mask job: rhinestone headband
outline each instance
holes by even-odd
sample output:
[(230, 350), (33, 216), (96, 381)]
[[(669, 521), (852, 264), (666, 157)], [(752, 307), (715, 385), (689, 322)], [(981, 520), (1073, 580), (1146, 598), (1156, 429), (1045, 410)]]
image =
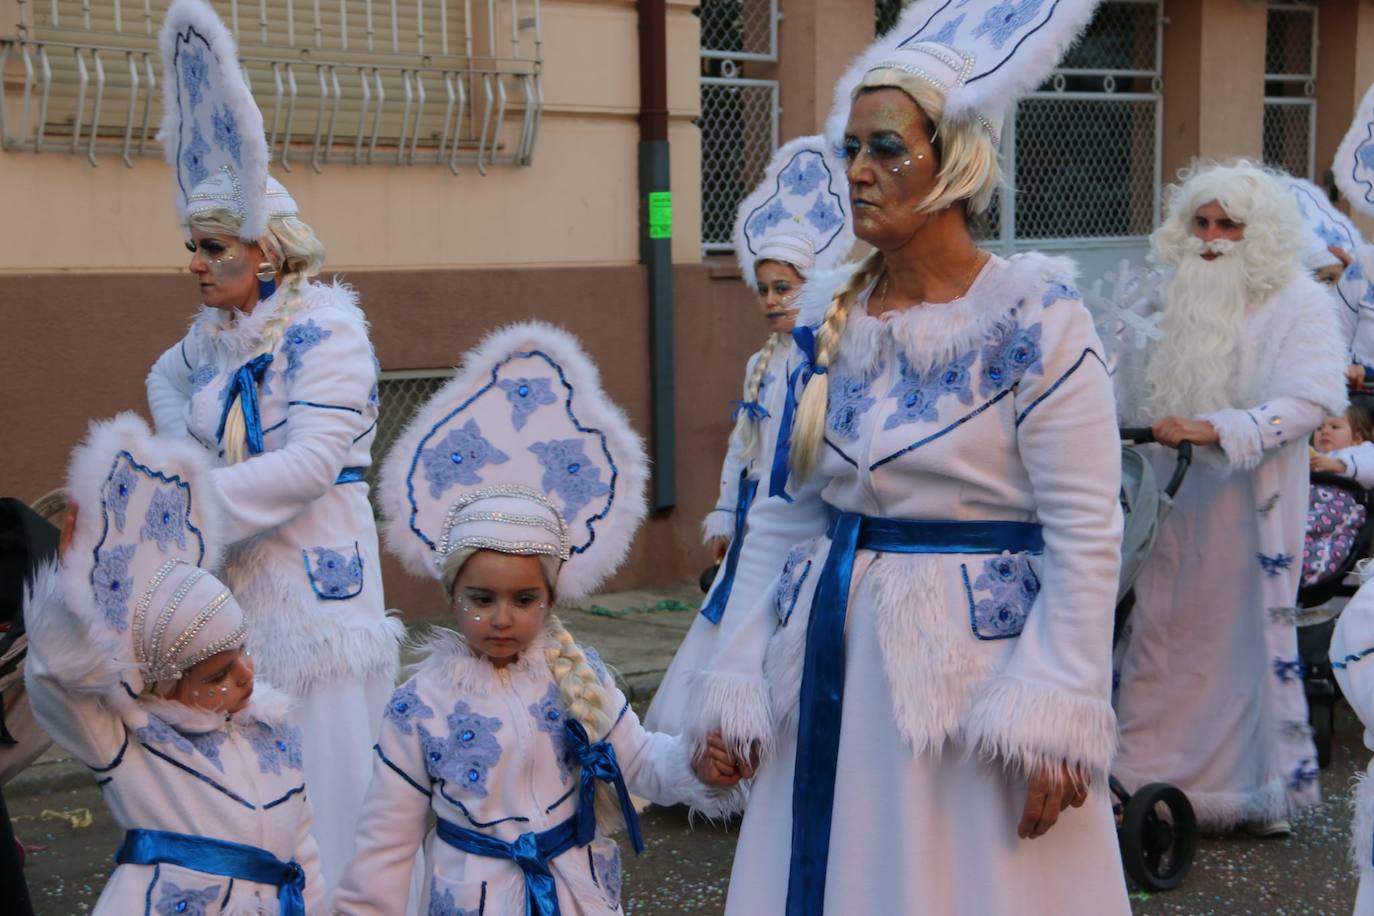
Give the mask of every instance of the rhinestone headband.
[[(450, 507), (445, 517), (442, 535), (436, 549), (435, 565), (441, 567), (448, 556), (460, 549), (489, 549), (518, 555), (549, 555), (566, 562), (570, 555), (570, 539), (566, 523), (559, 509), (543, 494), (526, 486), (508, 484), (485, 487), (466, 493)], [(557, 546), (539, 541), (505, 541), (485, 536), (472, 536), (453, 539), (452, 532), (458, 524), (470, 521), (488, 521), (512, 525), (543, 528), (558, 538)], [(465, 512), (467, 508), (480, 501), (500, 497), (509, 497), (527, 500), (548, 509), (553, 519), (541, 516), (495, 511), (481, 511)]]
[(179, 657), (209, 622), (233, 597), (228, 589), (221, 590), (182, 632), (175, 637), (167, 648), (163, 648), (169, 626), (186, 597), (198, 582), (208, 574), (203, 569), (193, 568), (158, 614), (151, 636), (151, 647), (145, 648), (144, 632), (153, 595), (178, 565), (188, 565), (185, 560), (173, 558), (163, 563), (156, 572), (135, 607), (132, 627), (135, 659), (150, 683), (179, 679), (184, 671), (207, 658), (242, 644), (246, 631), (246, 620), (228, 635), (183, 657)]

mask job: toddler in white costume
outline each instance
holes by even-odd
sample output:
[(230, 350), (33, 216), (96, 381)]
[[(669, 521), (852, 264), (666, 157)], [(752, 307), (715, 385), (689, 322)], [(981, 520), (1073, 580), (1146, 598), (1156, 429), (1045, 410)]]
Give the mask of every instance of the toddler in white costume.
[(95, 907), (95, 913), (283, 914), (289, 916), (323, 912), (324, 891), (302, 770), (300, 731), (286, 722), (288, 698), (253, 678), (252, 663), (244, 654), (245, 614), (228, 590), (204, 569), (215, 565), (223, 548), (222, 525), (205, 458), (195, 446), (152, 436), (141, 418), (127, 414), (96, 425), (73, 457), (67, 492), (79, 509), (61, 565), (42, 572), (25, 610), (30, 643), (25, 681), (39, 722), (55, 741), (92, 770), (115, 819), (126, 831), (113, 872)]
[(440, 630), (424, 647), (426, 658), (388, 703), (377, 747), (373, 778), (360, 820), (356, 853), (333, 900), (335, 913), (398, 914), (405, 910), (415, 852), (423, 842), (426, 873), (422, 913), (607, 914), (619, 908), (620, 850), (606, 834), (624, 820), (637, 852), (641, 844), (630, 792), (660, 803), (690, 803), (712, 815), (725, 810), (739, 776), (719, 740), (696, 764), (687, 739), (647, 733), (593, 650), (580, 648), (547, 608), (555, 601), (583, 598), (618, 567), (645, 512), (643, 493), (647, 469), (642, 443), (600, 388), (598, 373), (571, 336), (550, 326), (530, 322), (495, 332), (464, 359), (461, 372), (420, 410), (384, 461), (381, 487), (388, 545), (413, 572), (440, 580), (452, 599), (458, 632)]

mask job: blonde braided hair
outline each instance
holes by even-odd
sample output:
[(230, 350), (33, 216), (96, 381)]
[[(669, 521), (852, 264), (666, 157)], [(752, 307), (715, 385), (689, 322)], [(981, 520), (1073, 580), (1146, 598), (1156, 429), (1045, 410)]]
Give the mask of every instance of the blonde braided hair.
[[(813, 469), (821, 446), (827, 415), (829, 387), (829, 371), (817, 371), (808, 381), (797, 409), (789, 459), (792, 471), (800, 481), (806, 479)], [(814, 365), (817, 370), (828, 370), (837, 359), (850, 308), (857, 294), (880, 274), (885, 264), (881, 250), (874, 250), (861, 262), (849, 279), (831, 300), (816, 336)]]
[[(758, 353), (753, 369), (746, 382), (744, 394), (744, 402), (757, 402), (764, 377), (772, 358), (784, 339), (784, 335), (773, 332)], [(739, 437), (746, 455), (753, 451), (757, 438), (758, 421), (751, 416), (748, 410), (742, 408), (731, 435)]]

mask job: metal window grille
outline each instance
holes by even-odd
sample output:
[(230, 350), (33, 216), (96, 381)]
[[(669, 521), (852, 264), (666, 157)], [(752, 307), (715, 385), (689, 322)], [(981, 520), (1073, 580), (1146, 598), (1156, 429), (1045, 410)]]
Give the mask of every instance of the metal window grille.
[[(542, 41), (538, 0), (390, 0), (216, 0), (216, 7), (238, 40), (243, 68), (263, 113), (272, 156), (286, 171), (304, 161), (318, 171), (328, 162), (442, 164), (457, 174), (461, 165), (472, 164), (483, 174), (492, 163), (527, 165), (531, 162), (543, 104), (540, 80)], [(62, 151), (87, 155), (94, 166), (100, 154), (118, 155), (131, 167), (133, 155), (160, 155), (155, 136), (161, 106), (157, 34), (168, 0), (133, 5), (116, 0), (12, 0), (19, 6), (16, 35), (0, 37), (0, 133), (5, 150)]]
[(740, 63), (777, 60), (777, 0), (703, 0), (699, 9), (702, 25), (701, 55), (704, 75), (700, 78), (701, 114), (697, 122), (702, 138), (702, 245), (704, 254), (732, 251), (733, 224), (739, 202), (759, 181), (778, 144), (779, 116), (778, 81), (746, 78)]
[(906, 0), (876, 0), (874, 5), (875, 17), (875, 36), (882, 36), (895, 26), (905, 5)]
[(376, 490), (376, 478), (381, 460), (419, 407), (453, 377), (454, 373), (451, 369), (405, 370), (385, 371), (380, 374), (378, 389), (379, 402), (377, 431), (372, 448), (373, 461), (365, 476), (375, 496)]
[(1317, 76), (1317, 6), (1310, 2), (1270, 2), (1267, 15), (1264, 111), (1263, 120), (1263, 158), (1266, 163), (1283, 169), (1294, 175), (1311, 179), (1315, 177), (1316, 119), (1315, 81)]

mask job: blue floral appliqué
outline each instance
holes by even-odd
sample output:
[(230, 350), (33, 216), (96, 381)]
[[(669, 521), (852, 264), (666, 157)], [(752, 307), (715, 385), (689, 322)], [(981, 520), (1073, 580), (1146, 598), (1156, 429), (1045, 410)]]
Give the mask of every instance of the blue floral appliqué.
[(1374, 145), (1367, 141), (1359, 146), (1356, 151), (1355, 156), (1360, 165), (1366, 170), (1370, 171), (1374, 171)]
[(1295, 558), (1292, 554), (1279, 553), (1272, 556), (1260, 553), (1256, 555), (1266, 576), (1273, 578), (1279, 576), (1293, 564)]
[(450, 733), (441, 739), (433, 736), (419, 723), (414, 724), (420, 736), (427, 769), (433, 779), (441, 779), (480, 798), (485, 798), (487, 794), (486, 783), (490, 769), (498, 763), (501, 755), (501, 746), (496, 736), (502, 725), (501, 719), (481, 715), (472, 711), (466, 703), (459, 701), (445, 720)]
[(557, 397), (551, 389), (551, 380), (547, 378), (519, 378), (514, 380), (504, 379), (497, 381), (498, 387), (505, 391), (508, 399), (512, 406), (512, 424), (517, 431), (523, 429), (528, 417), (541, 406), (557, 403)]
[(1014, 36), (1018, 29), (1030, 22), (1043, 4), (1044, 0), (1004, 0), (985, 14), (984, 18), (972, 32), (970, 37), (977, 38), (988, 34), (995, 49), (1001, 50), (1007, 41)]
[(202, 92), (209, 84), (208, 66), (205, 56), (205, 49), (189, 45), (179, 55), (180, 68), (192, 110), (198, 107), (202, 100)]
[(605, 894), (612, 909), (619, 907), (623, 881), (619, 847), (613, 843), (607, 843), (605, 853), (592, 851), (591, 855), (594, 878)]
[(139, 535), (141, 541), (154, 540), (162, 553), (168, 552), (170, 543), (175, 542), (180, 549), (186, 550), (186, 534), (187, 494), (178, 486), (157, 488), (145, 514), (144, 524)]
[(810, 208), (805, 212), (805, 217), (820, 233), (828, 233), (842, 225), (845, 220), (835, 204), (823, 196), (819, 196)]
[(794, 548), (789, 552), (775, 589), (774, 598), (775, 610), (782, 626), (787, 625), (799, 599), (802, 589), (812, 567), (810, 557), (811, 541)]
[(210, 149), (201, 132), (198, 123), (193, 123), (190, 142), (183, 150), (181, 155), (182, 165), (186, 171), (192, 185), (198, 184), (208, 178), (208, 170), (205, 159)]
[(530, 714), (535, 718), (538, 730), (549, 734), (562, 779), (565, 783), (571, 776), (564, 738), (564, 721), (566, 713), (557, 685), (550, 683), (544, 697), (538, 702), (527, 707)]
[(1042, 355), (1040, 344), (1042, 325), (1037, 323), (1028, 327), (1008, 325), (998, 339), (984, 345), (981, 352), (982, 360), (979, 391), (983, 397), (990, 397), (1015, 386), (1026, 374), (1039, 374), (1043, 372)]
[(797, 157), (779, 176), (779, 182), (788, 193), (798, 196), (803, 196), (815, 190), (825, 178), (826, 173), (818, 158), (810, 157)]
[(883, 429), (890, 430), (902, 425), (917, 422), (937, 422), (939, 418), (938, 403), (946, 394), (954, 394), (964, 405), (971, 405), (973, 401), (970, 370), (977, 356), (977, 351), (970, 351), (945, 365), (933, 368), (924, 373), (916, 373), (902, 356), (900, 378), (888, 397), (897, 400), (897, 408), (885, 421)]
[(206, 387), (216, 377), (217, 373), (213, 367), (209, 366), (203, 366), (196, 370), (189, 376), (189, 380), (192, 390), (192, 394), (197, 393)]
[(219, 898), (220, 888), (218, 884), (203, 888), (182, 888), (169, 880), (161, 882), (156, 909), (157, 916), (205, 916), (207, 909)]
[(478, 422), (469, 419), (461, 428), (451, 431), (436, 445), (421, 452), (421, 461), (431, 497), (438, 498), (455, 483), (469, 485), (481, 483), (482, 479), (477, 472), (487, 464), (504, 464), (510, 457), (483, 437)]
[(329, 598), (344, 598), (356, 596), (363, 586), (363, 567), (361, 558), (355, 549), (351, 557), (337, 551), (323, 546), (312, 547), (315, 557), (313, 565), (308, 565), (308, 571), (313, 585), (320, 597)]
[(241, 138), (239, 134), (237, 124), (229, 110), (227, 105), (221, 105), (212, 112), (212, 128), (216, 145), (230, 154), (238, 166), (242, 167), (241, 150)]
[(120, 633), (127, 629), (128, 602), (134, 587), (129, 575), (129, 564), (135, 553), (136, 545), (120, 545), (101, 551), (98, 561), (92, 573), (92, 583), (97, 603), (109, 624)]
[(760, 210), (749, 220), (748, 227), (749, 234), (756, 238), (762, 238), (772, 227), (781, 223), (790, 216), (780, 199), (774, 198), (767, 206)]
[(585, 442), (575, 438), (534, 443), (528, 447), (545, 469), (542, 485), (546, 492), (559, 494), (565, 502), (564, 516), (571, 521), (592, 499), (612, 493), (609, 485), (600, 480), (601, 469), (591, 463), (585, 453)]
[(117, 529), (123, 532), (126, 522), (127, 503), (138, 485), (138, 477), (131, 466), (122, 460), (107, 485), (106, 498), (107, 504), (114, 517)]
[(940, 31), (929, 39), (924, 39), (938, 44), (951, 45), (955, 38), (958, 30), (966, 17), (966, 14), (962, 14), (951, 20), (947, 21)]
[(148, 724), (135, 730), (135, 739), (142, 744), (152, 743), (165, 744), (190, 755), (195, 749), (188, 739), (157, 716), (149, 715)]
[(996, 556), (984, 561), (981, 572), (969, 586), (966, 567), (964, 573), (969, 592), (971, 623), (976, 636), (984, 640), (1003, 639), (1019, 635), (1040, 590), (1040, 582), (1031, 565), (1027, 553)]
[(827, 428), (843, 441), (856, 441), (860, 435), (858, 427), (864, 413), (873, 407), (875, 399), (870, 396), (871, 380), (852, 376), (832, 373), (827, 406)]
[(1301, 680), (1306, 675), (1306, 666), (1300, 657), (1289, 660), (1276, 657), (1273, 661), (1273, 670), (1275, 675), (1281, 683)]
[(272, 773), (280, 775), (283, 767), (298, 771), (302, 769), (302, 736), (299, 728), (285, 723), (273, 726), (260, 721), (245, 730), (245, 734), (257, 756), (261, 773)]
[(1050, 282), (1042, 296), (1042, 306), (1048, 307), (1060, 301), (1081, 299), (1081, 295), (1075, 286), (1063, 279), (1058, 279)]
[(312, 319), (308, 319), (303, 323), (291, 324), (283, 334), (282, 350), (287, 360), (287, 366), (282, 375), (289, 381), (301, 367), (304, 354), (315, 348), (318, 344), (332, 336), (332, 331), (319, 325)]
[(1316, 783), (1320, 775), (1319, 769), (1315, 761), (1310, 758), (1304, 758), (1291, 774), (1288, 785), (1290, 791), (1297, 792), (1302, 791)]
[(399, 731), (407, 735), (412, 734), (411, 721), (418, 719), (432, 719), (434, 714), (433, 710), (419, 698), (415, 683), (413, 679), (398, 688), (393, 694), (384, 713), (384, 718), (392, 722)]
[(447, 889), (439, 889), (436, 883), (432, 886), (427, 916), (480, 916), (480, 910), (461, 907), (457, 905), (451, 890)]

